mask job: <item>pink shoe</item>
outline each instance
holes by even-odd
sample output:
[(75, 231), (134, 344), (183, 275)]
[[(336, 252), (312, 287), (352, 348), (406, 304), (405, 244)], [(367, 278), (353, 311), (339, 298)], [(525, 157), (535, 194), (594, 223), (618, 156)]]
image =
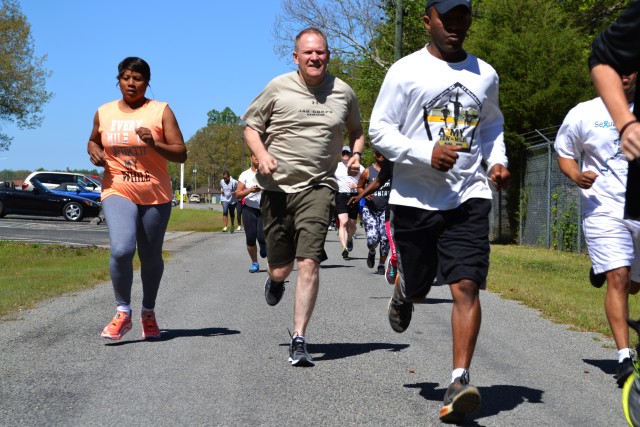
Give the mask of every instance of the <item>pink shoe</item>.
[(120, 340), (124, 334), (132, 329), (132, 324), (130, 315), (127, 313), (118, 311), (116, 315), (106, 327), (102, 330), (101, 337), (114, 340)]
[(156, 320), (154, 311), (143, 311), (141, 315), (142, 333), (142, 339), (156, 339), (160, 338), (161, 334)]

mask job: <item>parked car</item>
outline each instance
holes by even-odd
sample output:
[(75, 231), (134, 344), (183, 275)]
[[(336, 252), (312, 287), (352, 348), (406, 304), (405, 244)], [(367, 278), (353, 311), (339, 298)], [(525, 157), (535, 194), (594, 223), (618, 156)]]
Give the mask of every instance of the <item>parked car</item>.
[(197, 194), (192, 194), (189, 199), (190, 203), (200, 203), (201, 201), (201, 199), (199, 195)]
[(69, 221), (80, 221), (86, 217), (95, 217), (99, 216), (101, 209), (100, 204), (88, 199), (77, 196), (54, 193), (36, 179), (31, 179), (32, 190), (21, 190), (0, 188), (0, 217), (10, 214), (45, 216), (62, 216)]
[(60, 194), (64, 194), (82, 197), (96, 202), (100, 202), (101, 197), (101, 193), (94, 192), (88, 189), (79, 183), (72, 182), (70, 183), (63, 183), (51, 189), (52, 192)]
[(71, 182), (79, 183), (90, 190), (99, 193), (101, 192), (101, 183), (87, 175), (70, 172), (34, 171), (24, 181), (22, 185), (22, 190), (30, 190), (33, 188), (31, 180), (36, 179), (49, 189), (55, 188), (61, 184)]
[(87, 175), (88, 177), (93, 179), (95, 181), (102, 185), (103, 180), (100, 176), (96, 175)]

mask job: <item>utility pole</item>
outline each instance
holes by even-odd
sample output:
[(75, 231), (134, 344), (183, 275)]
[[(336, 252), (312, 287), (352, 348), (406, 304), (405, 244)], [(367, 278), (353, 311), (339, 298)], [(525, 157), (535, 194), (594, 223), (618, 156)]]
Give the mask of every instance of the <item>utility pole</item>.
[(395, 30), (395, 46), (394, 53), (395, 61), (399, 60), (402, 55), (402, 46), (403, 24), (403, 19), (404, 13), (403, 4), (403, 0), (395, 0), (396, 9)]

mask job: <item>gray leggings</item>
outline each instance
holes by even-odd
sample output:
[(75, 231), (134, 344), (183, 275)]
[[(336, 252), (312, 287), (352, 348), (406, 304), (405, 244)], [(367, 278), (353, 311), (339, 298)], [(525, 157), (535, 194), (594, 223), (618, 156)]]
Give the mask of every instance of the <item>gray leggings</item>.
[(141, 275), (143, 290), (143, 296), (142, 307), (153, 310), (164, 268), (162, 253), (164, 236), (171, 212), (171, 202), (159, 205), (137, 205), (131, 201), (121, 196), (110, 196), (103, 200), (102, 205), (109, 232), (111, 253), (109, 268), (117, 305), (130, 305), (133, 279), (133, 258), (137, 247), (141, 268)]

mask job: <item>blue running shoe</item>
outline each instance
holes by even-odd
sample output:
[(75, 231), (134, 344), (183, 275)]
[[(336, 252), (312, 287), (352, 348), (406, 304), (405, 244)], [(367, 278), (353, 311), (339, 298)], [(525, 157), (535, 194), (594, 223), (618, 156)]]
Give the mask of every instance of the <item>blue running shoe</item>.
[(249, 270), (250, 273), (254, 273), (258, 272), (260, 268), (258, 262), (253, 262), (250, 269)]
[(266, 258), (267, 256), (267, 249), (266, 245), (260, 245), (259, 251), (260, 255), (262, 258)]

